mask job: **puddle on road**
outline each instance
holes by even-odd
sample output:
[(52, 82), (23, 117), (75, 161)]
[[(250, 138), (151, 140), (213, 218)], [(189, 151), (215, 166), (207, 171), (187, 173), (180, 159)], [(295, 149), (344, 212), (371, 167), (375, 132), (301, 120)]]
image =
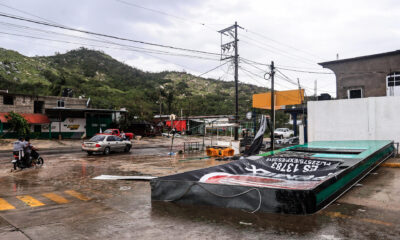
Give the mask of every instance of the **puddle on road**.
[[(147, 182), (125, 181), (111, 181), (93, 180), (92, 177), (104, 174), (113, 175), (145, 175), (162, 176), (227, 163), (210, 159), (204, 159), (205, 154), (185, 154), (173, 156), (140, 156), (124, 154), (119, 154), (87, 156), (83, 153), (76, 154), (55, 155), (45, 156), (45, 165), (39, 169), (29, 169), (14, 173), (6, 172), (3, 165), (0, 174), (0, 192), (4, 195), (17, 195), (28, 192), (48, 192), (57, 190), (74, 189), (86, 194), (102, 203), (114, 208), (118, 207), (127, 212), (136, 216), (140, 216), (140, 221), (147, 225), (157, 226), (168, 234), (179, 237), (179, 231), (167, 227), (172, 225), (178, 229), (198, 227), (197, 230), (212, 231), (216, 230), (234, 237), (238, 233), (237, 238), (246, 238), (247, 235), (258, 238), (291, 239), (327, 239), (321, 235), (327, 235), (339, 238), (365, 238), (376, 239), (389, 238), (396, 235), (396, 228), (388, 228), (387, 226), (359, 221), (365, 214), (370, 214), (371, 210), (364, 212), (358, 211), (359, 207), (351, 205), (332, 205), (326, 211), (337, 212), (341, 214), (318, 214), (303, 216), (261, 213), (252, 214), (236, 209), (227, 209), (196, 205), (194, 206), (160, 202), (151, 202), (150, 195), (150, 187)], [(359, 216), (358, 220), (352, 216)], [(7, 166), (8, 170), (12, 166)]]
[[(107, 189), (104, 189), (104, 184), (100, 181), (91, 179), (102, 174), (113, 175), (144, 175), (161, 176), (215, 165), (223, 163), (210, 159), (204, 159), (205, 154), (184, 154), (173, 156), (165, 155), (161, 157), (153, 156), (138, 156), (121, 153), (111, 154), (107, 156), (101, 155), (88, 156), (84, 153), (74, 154), (52, 155), (44, 155), (45, 163), (41, 168), (32, 168), (14, 172), (10, 172), (12, 166), (2, 165), (0, 172), (0, 192), (5, 193), (15, 194), (33, 190), (36, 191), (45, 191), (69, 188), (73, 188), (77, 189), (84, 188), (91, 191), (106, 191), (117, 192), (122, 185), (117, 181), (107, 183)], [(190, 158), (191, 161), (181, 162), (181, 160)]]

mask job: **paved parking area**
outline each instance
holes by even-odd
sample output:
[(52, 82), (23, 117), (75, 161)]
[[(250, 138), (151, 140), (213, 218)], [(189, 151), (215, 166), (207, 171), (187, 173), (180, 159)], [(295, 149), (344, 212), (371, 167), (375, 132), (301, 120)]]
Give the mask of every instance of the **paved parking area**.
[(151, 190), (148, 181), (117, 181), (95, 180), (91, 178), (102, 174), (131, 175), (139, 174), (161, 176), (225, 163), (209, 159), (199, 159), (200, 155), (188, 155), (172, 157), (167, 156), (168, 148), (150, 148), (142, 151), (134, 149), (130, 154), (114, 154), (107, 156), (89, 156), (81, 152), (62, 154), (43, 155), (46, 163), (42, 168), (11, 172), (11, 166), (4, 157), (0, 159), (0, 239), (225, 239), (398, 239), (400, 223), (400, 168), (380, 167), (361, 182), (362, 186), (355, 187), (330, 206), (314, 215), (302, 216), (260, 213), (252, 214), (238, 210), (199, 206), (187, 206), (170, 203), (152, 203), (150, 199)]

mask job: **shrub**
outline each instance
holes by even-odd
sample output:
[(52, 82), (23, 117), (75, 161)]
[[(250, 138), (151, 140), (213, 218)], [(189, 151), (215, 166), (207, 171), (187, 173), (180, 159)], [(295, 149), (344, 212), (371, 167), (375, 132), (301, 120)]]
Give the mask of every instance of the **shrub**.
[(17, 113), (11, 112), (9, 112), (5, 117), (7, 120), (8, 125), (9, 123), (10, 129), (10, 130), (16, 133), (20, 136), (26, 136), (30, 134), (30, 128), (28, 123), (24, 117)]

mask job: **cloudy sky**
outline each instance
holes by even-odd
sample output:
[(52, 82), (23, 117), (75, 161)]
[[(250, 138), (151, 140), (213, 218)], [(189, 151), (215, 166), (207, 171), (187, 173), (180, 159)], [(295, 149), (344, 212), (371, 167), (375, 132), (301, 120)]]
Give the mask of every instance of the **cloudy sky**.
[[(340, 59), (396, 50), (400, 41), (400, 2), (395, 0), (337, 0), (333, 1), (317, 0), (282, 0), (278, 1), (256, 0), (241, 1), (237, 0), (146, 0), (64, 0), (0, 0), (0, 12), (53, 23), (83, 30), (153, 43), (215, 53), (220, 53), (221, 36), (217, 31), (230, 26), (236, 21), (243, 29), (239, 29), (239, 54), (243, 59), (240, 64), (239, 81), (268, 86), (270, 82), (262, 78), (268, 67), (250, 61), (268, 64), (273, 60), (276, 65), (281, 68), (276, 79), (278, 89), (293, 89), (298, 88), (292, 83), (298, 79), (309, 95), (314, 94), (314, 85), (317, 81), (318, 93), (327, 92), (335, 96), (335, 78), (333, 74), (320, 74), (291, 71), (286, 69), (314, 72), (332, 72), (321, 67), (316, 63), (336, 59), (337, 53)], [(0, 47), (16, 50), (28, 56), (43, 55), (51, 55), (57, 52), (63, 53), (69, 50), (83, 46), (93, 49), (98, 49), (127, 64), (147, 71), (182, 70), (195, 74), (201, 74), (220, 65), (219, 56), (157, 47), (84, 34), (11, 19), (0, 17)], [(229, 81), (233, 80), (233, 70), (231, 62), (203, 76)]]

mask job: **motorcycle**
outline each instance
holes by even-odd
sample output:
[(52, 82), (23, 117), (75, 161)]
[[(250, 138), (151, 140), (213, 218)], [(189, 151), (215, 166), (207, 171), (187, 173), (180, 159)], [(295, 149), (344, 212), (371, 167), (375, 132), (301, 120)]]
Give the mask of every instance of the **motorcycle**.
[(43, 165), (44, 161), (42, 157), (40, 155), (36, 150), (38, 150), (36, 148), (32, 148), (31, 155), (30, 153), (29, 159), (26, 159), (27, 156), (23, 154), (23, 151), (15, 152), (13, 152), (14, 160), (11, 161), (13, 165), (14, 170), (32, 167), (40, 167)]

